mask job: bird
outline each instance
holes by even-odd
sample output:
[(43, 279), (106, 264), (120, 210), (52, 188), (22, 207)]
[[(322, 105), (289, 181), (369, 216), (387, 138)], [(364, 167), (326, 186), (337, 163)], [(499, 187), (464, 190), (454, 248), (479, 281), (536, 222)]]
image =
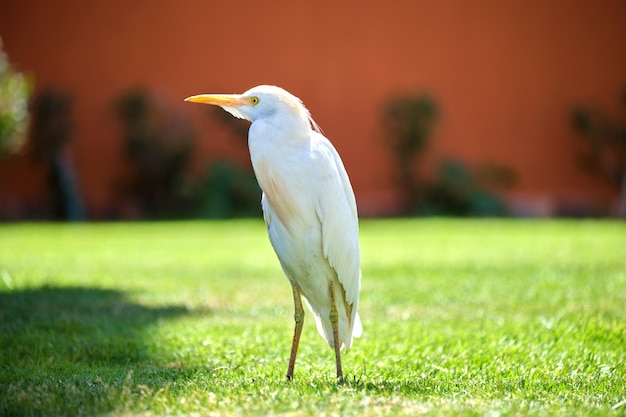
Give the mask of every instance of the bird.
[(304, 318), (303, 299), (315, 320), (317, 331), (334, 351), (338, 381), (343, 379), (341, 350), (348, 351), (352, 345), (353, 339), (362, 335), (362, 326), (358, 311), (361, 280), (358, 214), (355, 196), (345, 167), (336, 149), (324, 135), (301, 100), (282, 88), (270, 85), (258, 85), (241, 94), (203, 94), (190, 96), (184, 101), (218, 106), (234, 116), (251, 122), (248, 133), (248, 144), (253, 170), (262, 191), (261, 204), (269, 239), (281, 266), (292, 287), (295, 324), (286, 378), (292, 380)]

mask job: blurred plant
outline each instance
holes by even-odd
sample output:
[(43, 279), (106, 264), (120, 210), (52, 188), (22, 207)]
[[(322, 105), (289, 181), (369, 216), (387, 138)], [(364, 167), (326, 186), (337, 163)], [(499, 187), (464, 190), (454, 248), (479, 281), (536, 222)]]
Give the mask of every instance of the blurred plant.
[(257, 217), (261, 215), (261, 207), (260, 202), (261, 190), (253, 173), (245, 170), (229, 162), (221, 161), (213, 164), (208, 170), (205, 180), (200, 184), (199, 199), (196, 210), (196, 216), (203, 218)]
[[(121, 183), (120, 189), (123, 197), (131, 202), (141, 217), (154, 218), (178, 218), (182, 217), (221, 218), (256, 216), (260, 215), (260, 189), (252, 172), (226, 161), (218, 161), (209, 166), (201, 179), (194, 178), (187, 174), (194, 147), (194, 135), (186, 124), (166, 113), (152, 101), (147, 93), (141, 90), (133, 90), (123, 95), (115, 104), (116, 113), (124, 125), (124, 153), (132, 168), (131, 178)], [(219, 112), (210, 112), (210, 115), (233, 131), (242, 144), (246, 143), (247, 124), (232, 123), (232, 117), (223, 117)]]
[(28, 102), (32, 88), (30, 80), (22, 74), (16, 71), (11, 67), (7, 56), (2, 49), (2, 41), (0, 38), (0, 157), (19, 151), (25, 142), (27, 129), (29, 121)]
[(383, 127), (387, 133), (388, 143), (395, 155), (398, 178), (409, 211), (413, 210), (419, 202), (423, 186), (415, 172), (415, 167), (419, 162), (428, 146), (431, 135), (438, 117), (438, 106), (430, 96), (424, 94), (418, 95), (407, 94), (390, 98), (383, 109)]
[[(262, 192), (251, 169), (246, 169), (236, 164), (223, 160), (214, 162), (207, 170), (204, 178), (198, 188), (198, 203), (196, 215), (203, 218), (257, 217), (261, 215), (261, 208), (260, 201)], [(229, 129), (240, 145), (247, 146), (247, 135), (249, 127), (249, 122), (233, 117), (219, 107), (207, 106), (208, 116)]]
[(125, 141), (123, 147), (124, 155), (131, 165), (132, 172), (129, 179), (120, 183), (120, 191), (123, 198), (128, 199), (142, 217), (153, 218), (171, 218), (188, 216), (193, 209), (189, 206), (193, 199), (191, 182), (186, 175), (194, 146), (194, 136), (189, 126), (158, 107), (144, 90), (133, 90), (122, 95), (115, 103), (115, 110), (123, 125)]
[(72, 107), (71, 98), (66, 94), (50, 89), (46, 89), (37, 94), (33, 101), (33, 117), (31, 131), (32, 152), (35, 158), (47, 166), (47, 180), (50, 193), (52, 211), (55, 218), (75, 221), (84, 220), (83, 205), (80, 195), (74, 167), (67, 151), (67, 144), (71, 137), (73, 128), (71, 120)]
[(33, 109), (33, 125), (31, 131), (32, 151), (34, 156), (39, 160), (48, 161), (68, 143), (72, 134), (73, 127), (71, 122), (72, 104), (72, 100), (67, 94), (51, 89), (45, 89), (37, 94), (34, 98), (32, 107)]
[(414, 213), (422, 215), (481, 216), (502, 216), (506, 214), (506, 206), (496, 191), (509, 186), (515, 181), (514, 173), (508, 168), (500, 165), (488, 163), (472, 167), (453, 159), (447, 159), (439, 165), (436, 179), (432, 182), (426, 184), (422, 199), (415, 208)]
[(579, 107), (573, 111), (571, 121), (574, 128), (585, 142), (583, 151), (579, 156), (579, 164), (586, 172), (604, 179), (607, 183), (618, 191), (620, 195), (619, 216), (626, 219), (626, 89), (622, 94), (622, 113), (617, 120), (613, 121), (596, 109)]
[(513, 171), (503, 166), (495, 164), (484, 164), (472, 167), (453, 159), (448, 159), (438, 164), (437, 173), (429, 177), (417, 169), (427, 151), (439, 112), (437, 103), (429, 96), (424, 94), (416, 95), (393, 96), (386, 104), (383, 114), (383, 126), (387, 133), (388, 142), (395, 156), (399, 183), (405, 199), (405, 213), (411, 215), (499, 216), (506, 214), (506, 206), (497, 193), (500, 189), (511, 185), (515, 179)]

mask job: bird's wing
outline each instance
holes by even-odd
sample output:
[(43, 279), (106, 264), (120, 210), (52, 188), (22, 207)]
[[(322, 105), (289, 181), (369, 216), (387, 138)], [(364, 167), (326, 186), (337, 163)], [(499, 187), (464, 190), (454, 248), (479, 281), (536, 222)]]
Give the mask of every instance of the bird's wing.
[(323, 253), (329, 263), (336, 271), (338, 278), (344, 289), (347, 303), (358, 304), (360, 285), (360, 255), (358, 237), (358, 217), (355, 197), (345, 168), (337, 152), (331, 143), (319, 133), (313, 133), (320, 136), (317, 142), (317, 149), (324, 154), (322, 159), (328, 162), (333, 175), (326, 175), (320, 178), (320, 194), (318, 199), (317, 214), (322, 226), (322, 235)]

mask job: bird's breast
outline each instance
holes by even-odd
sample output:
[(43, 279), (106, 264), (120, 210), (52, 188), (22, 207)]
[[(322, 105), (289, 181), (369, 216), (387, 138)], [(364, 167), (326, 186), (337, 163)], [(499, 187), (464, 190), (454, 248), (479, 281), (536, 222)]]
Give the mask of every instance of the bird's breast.
[(306, 190), (300, 188), (298, 178), (301, 175), (295, 172), (286, 166), (276, 166), (267, 158), (259, 158), (253, 165), (258, 182), (266, 197), (273, 211), (285, 228), (292, 232), (295, 230), (296, 224), (302, 220)]

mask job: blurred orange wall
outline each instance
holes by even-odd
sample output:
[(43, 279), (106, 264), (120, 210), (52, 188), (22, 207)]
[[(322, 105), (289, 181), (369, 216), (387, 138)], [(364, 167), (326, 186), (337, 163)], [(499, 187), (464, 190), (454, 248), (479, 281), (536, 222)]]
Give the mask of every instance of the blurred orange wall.
[[(94, 217), (113, 201), (113, 184), (123, 170), (120, 127), (112, 112), (112, 103), (123, 91), (135, 86), (146, 86), (174, 111), (190, 119), (200, 134), (196, 167), (216, 158), (230, 157), (247, 164), (248, 157), (237, 144), (213, 134), (204, 108), (181, 101), (189, 95), (207, 92), (241, 92), (257, 84), (278, 84), (300, 97), (341, 153), (353, 183), (361, 211), (366, 214), (388, 213), (397, 208), (398, 196), (393, 184), (393, 164), (380, 123), (380, 106), (391, 93), (407, 90), (431, 92), (443, 109), (432, 152), (433, 161), (447, 154), (470, 162), (493, 161), (508, 165), (518, 173), (518, 183), (509, 196), (512, 202), (540, 210), (562, 200), (589, 201), (615, 198), (602, 184), (581, 173), (575, 162), (577, 143), (569, 122), (572, 106), (589, 103), (615, 113), (622, 88), (626, 86), (626, 1), (620, 0), (585, 1), (581, 0), (521, 1), (479, 0), (413, 1), (236, 1), (187, 0), (180, 2), (153, 0), (90, 2), (74, 0), (0, 0), (0, 36), (12, 62), (19, 69), (34, 76), (38, 90), (50, 85), (70, 92), (74, 100), (75, 131), (71, 149), (86, 202)], [(40, 199), (45, 182), (41, 168), (24, 155), (0, 162), (0, 198), (7, 205)]]

